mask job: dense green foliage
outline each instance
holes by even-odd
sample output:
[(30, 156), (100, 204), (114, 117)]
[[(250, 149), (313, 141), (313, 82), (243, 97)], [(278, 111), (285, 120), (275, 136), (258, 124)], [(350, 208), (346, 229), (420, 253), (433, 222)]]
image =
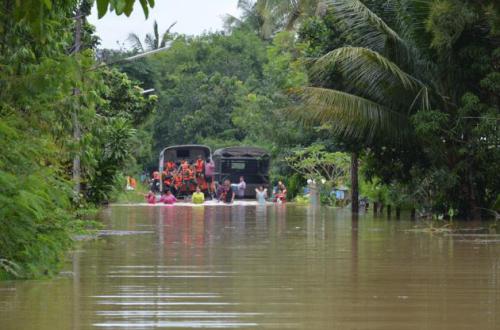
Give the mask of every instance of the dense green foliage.
[(481, 209), (493, 208), (498, 199), (499, 182), (493, 164), (499, 164), (498, 101), (498, 7), (494, 2), (393, 0), (384, 2), (367, 0), (295, 1), (240, 1), (241, 17), (227, 17), (230, 34), (211, 34), (193, 38), (177, 35), (170, 51), (142, 64), (140, 71), (129, 67), (124, 70), (158, 91), (159, 107), (153, 123), (155, 153), (164, 146), (179, 143), (206, 143), (214, 147), (238, 144), (262, 145), (274, 152), (273, 173), (276, 178), (286, 177), (294, 172), (283, 160), (294, 149), (317, 143), (325, 144), (328, 152), (345, 151), (360, 154), (363, 174), (362, 186), (366, 195), (371, 195), (372, 186), (387, 191), (381, 202), (415, 207), (424, 212), (445, 212), (449, 209), (458, 209), (463, 216), (478, 217)]
[(500, 160), (498, 122), (498, 91), (494, 82), (498, 73), (498, 54), (500, 50), (490, 13), (495, 7), (470, 1), (388, 1), (383, 5), (374, 1), (364, 1), (368, 8), (360, 1), (337, 0), (330, 2), (331, 14), (321, 19), (314, 18), (303, 25), (302, 40), (310, 43), (312, 54), (322, 55), (310, 69), (315, 87), (303, 88), (303, 98), (307, 106), (306, 119), (331, 124), (334, 135), (344, 140), (358, 139), (366, 151), (365, 172), (370, 178), (377, 177), (393, 188), (421, 193), (413, 194), (413, 202), (427, 212), (445, 212), (448, 208), (460, 210), (461, 214), (478, 217), (481, 209), (492, 207), (498, 195), (500, 181), (491, 171), (491, 164), (498, 164)]
[[(283, 33), (276, 36), (272, 44), (262, 41), (253, 32), (236, 30), (231, 35), (213, 34), (195, 37), (178, 36), (172, 43), (170, 49), (140, 63), (134, 69), (127, 64), (122, 65), (122, 70), (138, 80), (142, 80), (144, 89), (154, 87), (158, 98), (158, 109), (151, 124), (154, 136), (154, 154), (167, 145), (190, 143), (206, 143), (213, 147), (247, 144), (261, 145), (278, 154), (285, 152), (291, 147), (313, 138), (312, 130), (299, 128), (294, 122), (286, 120), (287, 115), (284, 110), (289, 106), (290, 101), (284, 91), (289, 88), (299, 86), (306, 82), (306, 76), (299, 61), (293, 34)], [(102, 52), (107, 56), (116, 58), (117, 54)]]
[[(154, 107), (155, 98), (144, 98), (142, 91), (123, 74), (112, 70), (95, 69), (92, 47), (96, 45), (96, 38), (91, 35), (93, 28), (82, 21), (81, 52), (74, 52), (75, 12), (87, 14), (90, 9), (89, 2), (67, 1), (43, 1), (37, 8), (42, 8), (37, 17), (29, 5), (22, 6), (16, 1), (6, 1), (0, 13), (1, 40), (0, 55), (0, 145), (2, 152), (0, 156), (0, 278), (13, 276), (27, 278), (53, 274), (58, 269), (71, 242), (71, 236), (75, 228), (81, 227), (75, 219), (82, 213), (79, 209), (106, 201), (116, 186), (125, 162), (133, 159), (132, 146), (136, 143), (134, 126), (140, 127)], [(72, 162), (76, 153), (81, 156), (82, 184), (82, 196), (73, 195)], [(75, 121), (81, 130), (81, 138), (74, 139)]]

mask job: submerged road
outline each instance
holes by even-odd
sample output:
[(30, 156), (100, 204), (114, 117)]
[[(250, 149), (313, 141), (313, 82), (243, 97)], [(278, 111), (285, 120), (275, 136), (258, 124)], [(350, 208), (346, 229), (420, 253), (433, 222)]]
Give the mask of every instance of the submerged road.
[(466, 224), (462, 232), (433, 234), (414, 230), (415, 222), (405, 219), (374, 218), (370, 213), (353, 219), (349, 212), (340, 209), (302, 207), (289, 204), (260, 206), (241, 203), (231, 206), (206, 205), (202, 207), (176, 206), (113, 206), (103, 211), (101, 218), (109, 231), (98, 240), (79, 242), (60, 277), (49, 280), (0, 282), (0, 330), (27, 329), (152, 329), (157, 328), (326, 329), (500, 329), (500, 244), (489, 244), (485, 239), (494, 241), (499, 236), (477, 227), (487, 227), (481, 223)]

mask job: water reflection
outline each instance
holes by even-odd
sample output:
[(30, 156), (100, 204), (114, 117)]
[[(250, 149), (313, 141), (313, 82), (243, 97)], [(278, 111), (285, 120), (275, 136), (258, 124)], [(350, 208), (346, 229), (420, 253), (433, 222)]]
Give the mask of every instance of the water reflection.
[(415, 224), (408, 220), (388, 221), (386, 217), (373, 218), (371, 214), (352, 215), (345, 210), (287, 205), (258, 206), (163, 207), (115, 207), (105, 213), (103, 219), (111, 230), (152, 231), (151, 234), (111, 237), (84, 243), (73, 255), (67, 271), (73, 275), (46, 281), (0, 282), (0, 329), (59, 329), (122, 328), (137, 329), (160, 328), (185, 328), (364, 329), (456, 329), (460, 328), (497, 329), (499, 324), (500, 245), (475, 245), (455, 236), (432, 235), (404, 231)]

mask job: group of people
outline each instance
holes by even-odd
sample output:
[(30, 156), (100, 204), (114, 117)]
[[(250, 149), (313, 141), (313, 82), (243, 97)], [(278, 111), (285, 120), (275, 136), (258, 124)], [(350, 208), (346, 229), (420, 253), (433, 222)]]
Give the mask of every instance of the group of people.
[[(234, 202), (235, 198), (242, 199), (245, 197), (246, 183), (243, 176), (240, 177), (238, 183), (232, 184), (230, 180), (226, 179), (221, 183), (214, 181), (215, 167), (213, 161), (209, 159), (206, 162), (200, 154), (195, 161), (190, 163), (185, 159), (178, 163), (171, 161), (167, 161), (162, 172), (156, 171), (152, 172), (152, 177), (149, 193), (145, 196), (148, 203), (153, 204), (157, 203), (172, 204), (177, 203), (177, 198), (181, 196), (190, 198), (192, 203), (196, 204), (200, 204), (204, 203), (206, 198), (211, 199), (215, 199), (219, 202), (230, 203)], [(273, 190), (272, 200), (278, 203), (286, 202), (286, 187), (280, 180), (277, 185)], [(266, 203), (268, 198), (267, 189), (261, 186), (255, 190), (256, 194), (256, 198), (259, 203)]]
[(162, 172), (154, 171), (152, 175), (151, 186), (151, 192), (156, 193), (161, 193), (165, 194), (168, 192), (175, 196), (185, 195), (189, 195), (195, 192), (197, 188), (204, 192), (211, 194), (213, 193), (215, 188), (213, 179), (215, 166), (211, 160), (205, 161), (200, 154), (195, 162), (189, 162), (185, 159), (178, 163), (171, 161), (167, 161)]
[[(195, 190), (191, 196), (191, 202), (195, 204), (204, 204), (206, 194), (209, 199), (217, 199), (218, 202), (230, 203), (234, 202), (235, 198), (244, 198), (245, 194), (246, 184), (244, 177), (240, 177), (240, 182), (237, 184), (231, 184), (231, 181), (227, 178), (222, 184), (214, 183), (218, 186), (213, 195), (210, 193), (211, 189), (203, 192), (200, 185), (195, 185)], [(159, 199), (154, 191), (151, 189), (145, 197), (150, 204), (160, 203), (169, 204), (173, 204), (178, 201), (175, 195), (168, 185), (167, 185)], [(190, 184), (189, 182), (184, 184)]]
[[(163, 193), (159, 199), (158, 200), (156, 194), (151, 191), (150, 190), (146, 196), (145, 196), (148, 203), (151, 204), (161, 203), (166, 204), (173, 204), (177, 202), (178, 201), (174, 194), (169, 190), (168, 190)], [(201, 191), (199, 187), (196, 187), (196, 189), (194, 193), (193, 193), (191, 197), (191, 201), (195, 204), (203, 204), (205, 200), (205, 194)]]

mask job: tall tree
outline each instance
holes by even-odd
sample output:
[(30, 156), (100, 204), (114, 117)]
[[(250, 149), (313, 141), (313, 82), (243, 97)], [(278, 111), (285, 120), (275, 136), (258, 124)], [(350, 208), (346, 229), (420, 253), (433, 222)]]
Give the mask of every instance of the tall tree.
[(139, 37), (136, 33), (130, 33), (127, 39), (135, 52), (142, 52), (146, 51), (153, 50), (165, 47), (167, 42), (173, 39), (173, 34), (170, 33), (170, 30), (174, 27), (177, 22), (172, 23), (163, 34), (160, 35), (157, 22), (155, 19), (153, 26), (153, 33), (148, 33), (145, 37), (144, 42), (144, 46)]
[[(473, 1), (462, 2), (453, 0), (441, 1), (396, 0), (387, 2), (387, 8), (394, 20), (392, 27), (359, 0), (330, 0), (329, 7), (337, 20), (344, 28), (343, 32), (350, 44), (333, 50), (322, 56), (312, 65), (311, 73), (318, 85), (304, 88), (301, 95), (308, 111), (302, 115), (310, 120), (331, 124), (333, 133), (340, 137), (362, 139), (364, 146), (393, 146), (402, 150), (404, 144), (415, 146), (415, 150), (423, 149), (433, 168), (445, 167), (458, 174), (450, 185), (464, 194), (457, 199), (448, 203), (472, 215), (479, 205), (486, 203), (485, 199), (480, 203), (478, 198), (479, 178), (472, 178), (471, 171), (486, 154), (469, 149), (464, 153), (464, 145), (482, 145), (481, 150), (498, 144), (498, 132), (490, 129), (483, 139), (473, 131), (487, 129), (487, 122), (495, 119), (492, 110), (496, 101), (477, 89), (494, 69), (496, 43), (485, 17), (484, 7)], [(481, 60), (484, 65), (478, 72), (464, 71), (459, 69), (473, 51), (482, 56)], [(479, 97), (473, 100), (466, 96), (468, 91), (479, 91)], [(479, 118), (465, 122), (464, 113), (476, 114)], [(481, 196), (489, 198), (486, 187), (481, 179)], [(333, 71), (340, 82), (328, 86)], [(492, 159), (498, 158), (498, 149), (487, 155)], [(429, 131), (437, 138), (430, 141)], [(470, 157), (468, 162), (463, 158), (466, 154)]]
[(264, 40), (269, 40), (278, 32), (284, 30), (293, 30), (302, 19), (322, 12), (324, 7), (324, 1), (320, 0), (258, 0), (254, 1), (250, 0), (238, 0), (238, 7), (241, 12), (240, 18), (227, 14), (224, 20), (227, 29), (240, 28), (247, 28), (255, 32)]

